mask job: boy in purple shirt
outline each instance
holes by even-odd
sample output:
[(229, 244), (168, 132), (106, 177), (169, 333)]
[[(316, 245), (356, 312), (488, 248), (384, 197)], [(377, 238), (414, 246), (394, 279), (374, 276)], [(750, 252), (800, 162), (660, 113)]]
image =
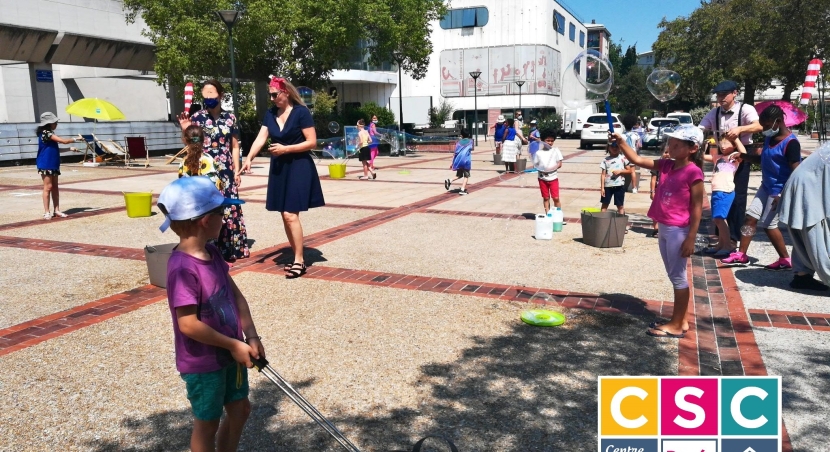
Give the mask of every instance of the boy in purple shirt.
[[(167, 264), (167, 294), (173, 322), (176, 362), (177, 369), (185, 383), (195, 419), (190, 446), (192, 451), (237, 450), (243, 427), (250, 413), (248, 394), (247, 368), (252, 367), (251, 357), (264, 358), (264, 351), (246, 300), (228, 273), (229, 268), (218, 249), (206, 242), (219, 236), (226, 205), (245, 203), (225, 197), (206, 176), (180, 178), (167, 186), (159, 196), (158, 207), (167, 216), (160, 230), (172, 229), (180, 239)], [(227, 415), (220, 424), (223, 408)]]

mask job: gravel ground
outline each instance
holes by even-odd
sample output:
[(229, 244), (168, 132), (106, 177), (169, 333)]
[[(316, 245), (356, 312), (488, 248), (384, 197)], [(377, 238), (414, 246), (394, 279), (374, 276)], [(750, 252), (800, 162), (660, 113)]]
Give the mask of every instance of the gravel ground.
[[(41, 194), (43, 190), (16, 189), (0, 191), (0, 205), (2, 205), (3, 213), (0, 217), (0, 224), (7, 224), (42, 219), (43, 211)], [(121, 194), (116, 195), (84, 194), (62, 191), (60, 199), (60, 206), (63, 212), (69, 214), (78, 213), (91, 210), (125, 205), (124, 198)]]
[(26, 250), (13, 248), (0, 248), (0, 261), (15, 265), (4, 265), (0, 275), (0, 287), (4, 287), (0, 294), (0, 328), (6, 327), (70, 308), (145, 284), (148, 277), (145, 262), (137, 261), (68, 254), (57, 255), (51, 252)]
[[(177, 237), (173, 232), (161, 233), (158, 228), (164, 219), (154, 204), (152, 217), (128, 218), (126, 211), (62, 222), (27, 227), (2, 231), (5, 235), (63, 241), (70, 240), (82, 243), (137, 248), (142, 248), (147, 245), (154, 245), (177, 242)], [(266, 211), (264, 204), (252, 203), (242, 206), (249, 239), (254, 241), (253, 251), (276, 245), (287, 241), (282, 222), (277, 213)], [(370, 216), (378, 212), (373, 210), (334, 208), (324, 207), (304, 212), (301, 216), (305, 235)]]
[[(733, 271), (746, 309), (764, 309), (824, 313), (830, 313), (830, 303), (828, 303), (827, 292), (805, 291), (801, 290), (797, 291), (789, 287), (794, 273), (790, 271), (768, 271), (762, 268), (778, 259), (778, 255), (768, 240), (764, 232), (760, 231), (755, 235), (747, 254), (751, 257), (750, 265), (743, 267), (734, 267)], [(792, 251), (788, 235), (784, 229), (788, 245), (788, 251)]]
[(754, 332), (769, 375), (781, 375), (783, 388), (782, 406), (784, 419), (794, 452), (827, 451), (827, 439), (830, 435), (828, 424), (830, 417), (830, 337), (829, 333), (773, 328), (756, 328)]
[[(323, 246), (319, 249), (328, 260), (327, 265), (348, 268), (460, 279), (505, 284), (514, 284), (590, 293), (619, 293), (646, 299), (671, 300), (672, 292), (661, 261), (655, 240), (633, 231), (625, 236), (624, 247), (600, 249), (581, 244), (581, 225), (568, 225), (550, 241), (537, 241), (532, 238), (534, 231), (534, 221), (459, 217), (431, 214), (413, 214)], [(359, 253), (354, 250), (370, 249), (384, 242), (385, 253)], [(463, 231), (476, 231), (470, 235)]]
[[(272, 365), (363, 450), (407, 449), (418, 438), (434, 432), (452, 438), (463, 451), (493, 451), (577, 450), (596, 441), (596, 376), (601, 375), (671, 375), (676, 373), (676, 343), (641, 339), (643, 325), (650, 319), (575, 310), (564, 327), (548, 329), (525, 326), (517, 317), (526, 306), (468, 297), (307, 280), (288, 281), (271, 275), (245, 273), (234, 278), (249, 298)], [(169, 312), (164, 301), (0, 358), (0, 390), (8, 395), (0, 399), (0, 443), (10, 450), (53, 450), (58, 443), (62, 450), (186, 450), (191, 421), (182, 383), (173, 367)], [(338, 446), (268, 381), (252, 372), (250, 376), (253, 412), (245, 431), (241, 450), (335, 451)]]

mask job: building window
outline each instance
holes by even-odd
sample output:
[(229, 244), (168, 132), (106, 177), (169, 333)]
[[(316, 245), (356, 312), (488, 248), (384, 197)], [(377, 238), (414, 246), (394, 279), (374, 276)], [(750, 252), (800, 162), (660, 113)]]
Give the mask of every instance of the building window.
[(581, 31), (580, 30), (579, 37), (579, 44), (580, 48), (584, 48), (585, 44), (585, 33)]
[(555, 30), (560, 34), (564, 36), (565, 30), (565, 17), (561, 14), (558, 11), (554, 10), (553, 17), (553, 26)]
[(576, 29), (574, 24), (573, 23), (569, 23), (569, 39), (573, 42), (575, 42), (575, 35)]
[(439, 22), (441, 29), (454, 29), (461, 28), (482, 27), (486, 25), (489, 19), (489, 14), (486, 7), (477, 7), (473, 8), (451, 9)]

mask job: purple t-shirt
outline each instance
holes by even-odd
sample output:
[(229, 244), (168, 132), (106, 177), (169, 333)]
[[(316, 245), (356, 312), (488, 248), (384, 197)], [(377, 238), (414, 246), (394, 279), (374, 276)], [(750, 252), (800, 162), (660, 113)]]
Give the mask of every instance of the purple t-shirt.
[(181, 373), (205, 373), (219, 370), (234, 362), (230, 351), (193, 340), (179, 331), (175, 308), (193, 305), (197, 305), (197, 316), (201, 321), (218, 332), (232, 338), (243, 339), (235, 297), (228, 278), (228, 266), (215, 246), (208, 244), (206, 248), (212, 258), (208, 262), (179, 251), (174, 250), (168, 262), (167, 277), (167, 289), (168, 301), (173, 320), (176, 362), (177, 370)]
[(673, 169), (675, 162), (669, 159), (659, 159), (656, 164), (656, 168), (659, 172), (660, 182), (657, 186), (654, 198), (647, 215), (657, 222), (671, 226), (684, 227), (688, 226), (690, 222), (691, 202), (691, 187), (695, 182), (703, 180), (703, 172), (696, 164), (690, 163), (679, 169)]

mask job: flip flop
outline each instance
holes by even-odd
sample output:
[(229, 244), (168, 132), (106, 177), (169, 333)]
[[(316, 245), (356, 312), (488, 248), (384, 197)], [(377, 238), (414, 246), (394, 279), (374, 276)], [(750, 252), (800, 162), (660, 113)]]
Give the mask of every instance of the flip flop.
[[(664, 326), (664, 325), (669, 322), (661, 323), (659, 323), (655, 321), (656, 322), (652, 322), (647, 326), (651, 329), (659, 329), (659, 327)], [(689, 330), (684, 328), (683, 333), (685, 333)]]
[(646, 331), (646, 334), (653, 337), (662, 338), (673, 338), (680, 339), (685, 337), (685, 333), (677, 334), (673, 334), (667, 331), (660, 328), (652, 328), (657, 331), (661, 331), (663, 334), (656, 334), (649, 330)]

